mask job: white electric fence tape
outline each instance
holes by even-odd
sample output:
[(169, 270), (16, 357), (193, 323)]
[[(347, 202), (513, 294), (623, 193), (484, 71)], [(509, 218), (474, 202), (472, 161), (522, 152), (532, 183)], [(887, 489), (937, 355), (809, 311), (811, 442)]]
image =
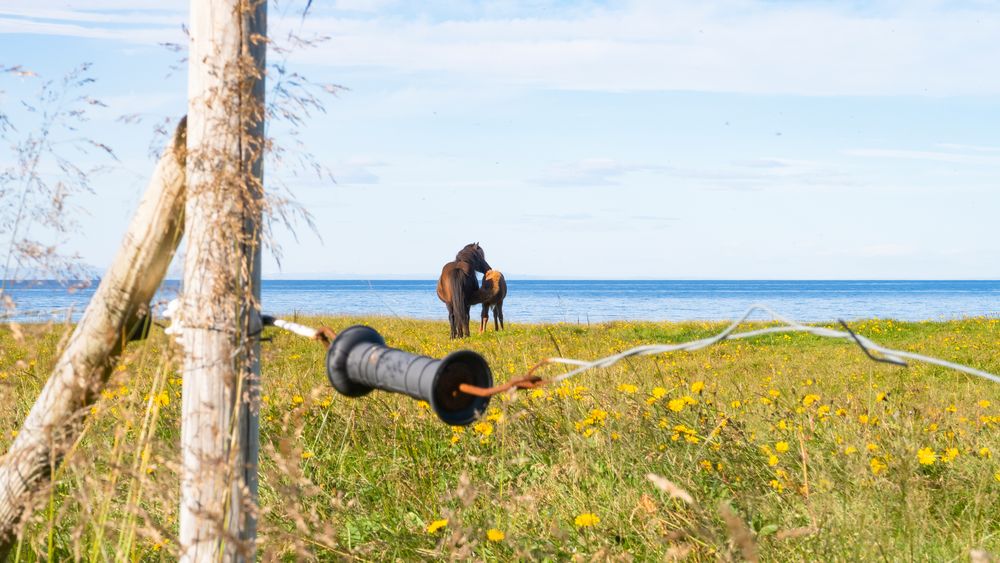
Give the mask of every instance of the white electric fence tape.
[[(823, 337), (856, 340), (868, 353), (877, 352), (893, 363), (905, 365), (903, 358), (919, 361), (959, 371), (995, 382), (1000, 384), (1000, 376), (964, 365), (925, 355), (884, 347), (861, 335), (822, 327), (808, 326), (781, 316), (765, 305), (755, 303), (743, 315), (722, 331), (710, 337), (676, 344), (654, 344), (638, 346), (625, 351), (592, 361), (558, 357), (548, 358), (546, 362), (577, 366), (576, 368), (552, 378), (554, 382), (559, 382), (589, 370), (611, 366), (629, 357), (650, 355), (703, 349), (725, 340), (745, 339), (773, 333), (804, 332)], [(769, 314), (772, 321), (782, 322), (783, 326), (770, 327), (743, 332), (734, 332), (757, 310)], [(275, 319), (273, 325), (306, 338), (315, 338), (319, 332), (311, 327), (280, 319)], [(164, 316), (173, 320), (172, 324), (164, 331), (168, 334), (180, 334), (182, 329), (178, 322), (177, 315), (180, 301), (174, 300), (167, 305)]]
[[(677, 344), (655, 344), (638, 346), (625, 351), (590, 362), (566, 358), (548, 358), (547, 362), (580, 366), (556, 377), (552, 380), (558, 382), (592, 369), (612, 366), (628, 357), (685, 351), (693, 351), (708, 347), (724, 340), (744, 339), (772, 333), (797, 332), (806, 332), (817, 336), (844, 339), (856, 339), (867, 351), (880, 353), (887, 359), (900, 363), (906, 358), (956, 370), (1000, 383), (1000, 376), (970, 367), (928, 356), (884, 347), (860, 335), (821, 327), (807, 326), (779, 315), (765, 305), (754, 304), (742, 316), (716, 335), (710, 337)], [(761, 311), (770, 315), (774, 321), (783, 322), (784, 326), (771, 327), (738, 333), (733, 332), (756, 311)]]

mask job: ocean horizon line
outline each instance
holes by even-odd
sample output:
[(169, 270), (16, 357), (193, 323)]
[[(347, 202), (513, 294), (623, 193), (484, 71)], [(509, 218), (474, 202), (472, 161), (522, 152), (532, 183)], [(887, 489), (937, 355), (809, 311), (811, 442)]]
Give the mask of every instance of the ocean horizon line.
[[(524, 279), (513, 277), (508, 279), (508, 293), (503, 305), (506, 319), (527, 322), (628, 319), (659, 320), (725, 320), (741, 314), (752, 304), (765, 304), (783, 315), (805, 321), (878, 317), (917, 320), (995, 315), (1000, 311), (1000, 281), (984, 280), (642, 280)], [(262, 303), (269, 314), (291, 313), (357, 315), (380, 314), (412, 318), (440, 318), (447, 313), (436, 294), (436, 279), (263, 279), (262, 284)], [(7, 284), (4, 293), (15, 300), (20, 311), (38, 311), (37, 315), (50, 316), (55, 311), (80, 310), (98, 290), (98, 280), (64, 282), (50, 280)], [(184, 286), (180, 279), (169, 279), (160, 285), (155, 301), (162, 304), (178, 296)], [(27, 317), (27, 312), (14, 315)]]
[[(758, 283), (789, 282), (795, 283), (808, 282), (991, 282), (1000, 282), (1000, 279), (990, 278), (772, 278), (678, 277), (672, 278), (650, 277), (553, 277), (529, 275), (509, 275), (505, 272), (505, 279), (517, 281), (586, 282), (746, 282)], [(302, 282), (368, 281), (375, 282), (395, 281), (402, 282), (418, 282), (437, 281), (437, 276), (372, 277), (359, 275), (360, 276), (322, 277), (273, 277), (263, 276), (261, 281)], [(16, 284), (49, 283), (66, 285), (101, 282), (101, 276), (88, 279), (74, 279), (40, 278), (8, 280), (0, 280), (1, 284)], [(160, 282), (181, 283), (182, 278), (165, 278)]]

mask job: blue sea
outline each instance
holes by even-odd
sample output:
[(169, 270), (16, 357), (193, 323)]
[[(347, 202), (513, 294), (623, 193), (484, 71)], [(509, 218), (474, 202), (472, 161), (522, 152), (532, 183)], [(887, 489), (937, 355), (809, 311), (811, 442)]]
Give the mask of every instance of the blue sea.
[[(645, 320), (729, 320), (742, 314), (751, 304), (761, 303), (788, 317), (807, 322), (831, 321), (836, 319), (887, 318), (903, 320), (937, 320), (1000, 315), (1000, 281), (713, 281), (709, 280), (687, 281), (631, 280), (601, 281), (509, 280), (504, 310), (506, 322), (560, 322), (585, 324), (620, 319)], [(427, 319), (446, 319), (445, 307), (436, 297), (434, 280), (264, 280), (262, 290), (264, 312), (274, 315), (375, 315)], [(17, 303), (17, 321), (40, 321), (78, 319), (95, 288), (70, 288), (54, 282), (23, 282), (7, 290)], [(179, 282), (167, 281), (155, 300), (162, 304), (177, 294)], [(473, 308), (472, 319), (478, 318), (479, 307)]]

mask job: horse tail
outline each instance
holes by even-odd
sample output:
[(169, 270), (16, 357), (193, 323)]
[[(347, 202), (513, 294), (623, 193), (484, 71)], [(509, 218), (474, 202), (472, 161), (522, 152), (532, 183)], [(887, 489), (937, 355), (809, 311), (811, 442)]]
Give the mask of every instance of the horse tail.
[(451, 307), (453, 312), (454, 326), (455, 331), (458, 337), (463, 337), (468, 335), (469, 329), (468, 307), (464, 287), (464, 279), (466, 275), (461, 269), (456, 268), (451, 274), (450, 278), (451, 284)]
[(458, 311), (464, 311), (467, 306), (466, 301), (466, 297), (463, 289), (465, 273), (461, 270), (457, 268), (451, 272), (451, 304), (457, 315)]

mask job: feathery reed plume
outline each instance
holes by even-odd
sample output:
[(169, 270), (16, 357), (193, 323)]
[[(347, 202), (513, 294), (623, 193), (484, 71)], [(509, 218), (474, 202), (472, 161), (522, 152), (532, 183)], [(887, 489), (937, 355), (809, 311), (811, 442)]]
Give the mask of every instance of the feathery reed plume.
[(667, 493), (672, 498), (678, 499), (689, 505), (694, 505), (694, 499), (687, 491), (665, 478), (653, 473), (648, 473), (646, 478), (650, 481), (660, 490)]
[(759, 560), (759, 555), (756, 543), (750, 529), (741, 517), (737, 515), (728, 502), (722, 501), (719, 506), (719, 511), (727, 527), (730, 539), (739, 550), (742, 557), (745, 561), (755, 562)]

